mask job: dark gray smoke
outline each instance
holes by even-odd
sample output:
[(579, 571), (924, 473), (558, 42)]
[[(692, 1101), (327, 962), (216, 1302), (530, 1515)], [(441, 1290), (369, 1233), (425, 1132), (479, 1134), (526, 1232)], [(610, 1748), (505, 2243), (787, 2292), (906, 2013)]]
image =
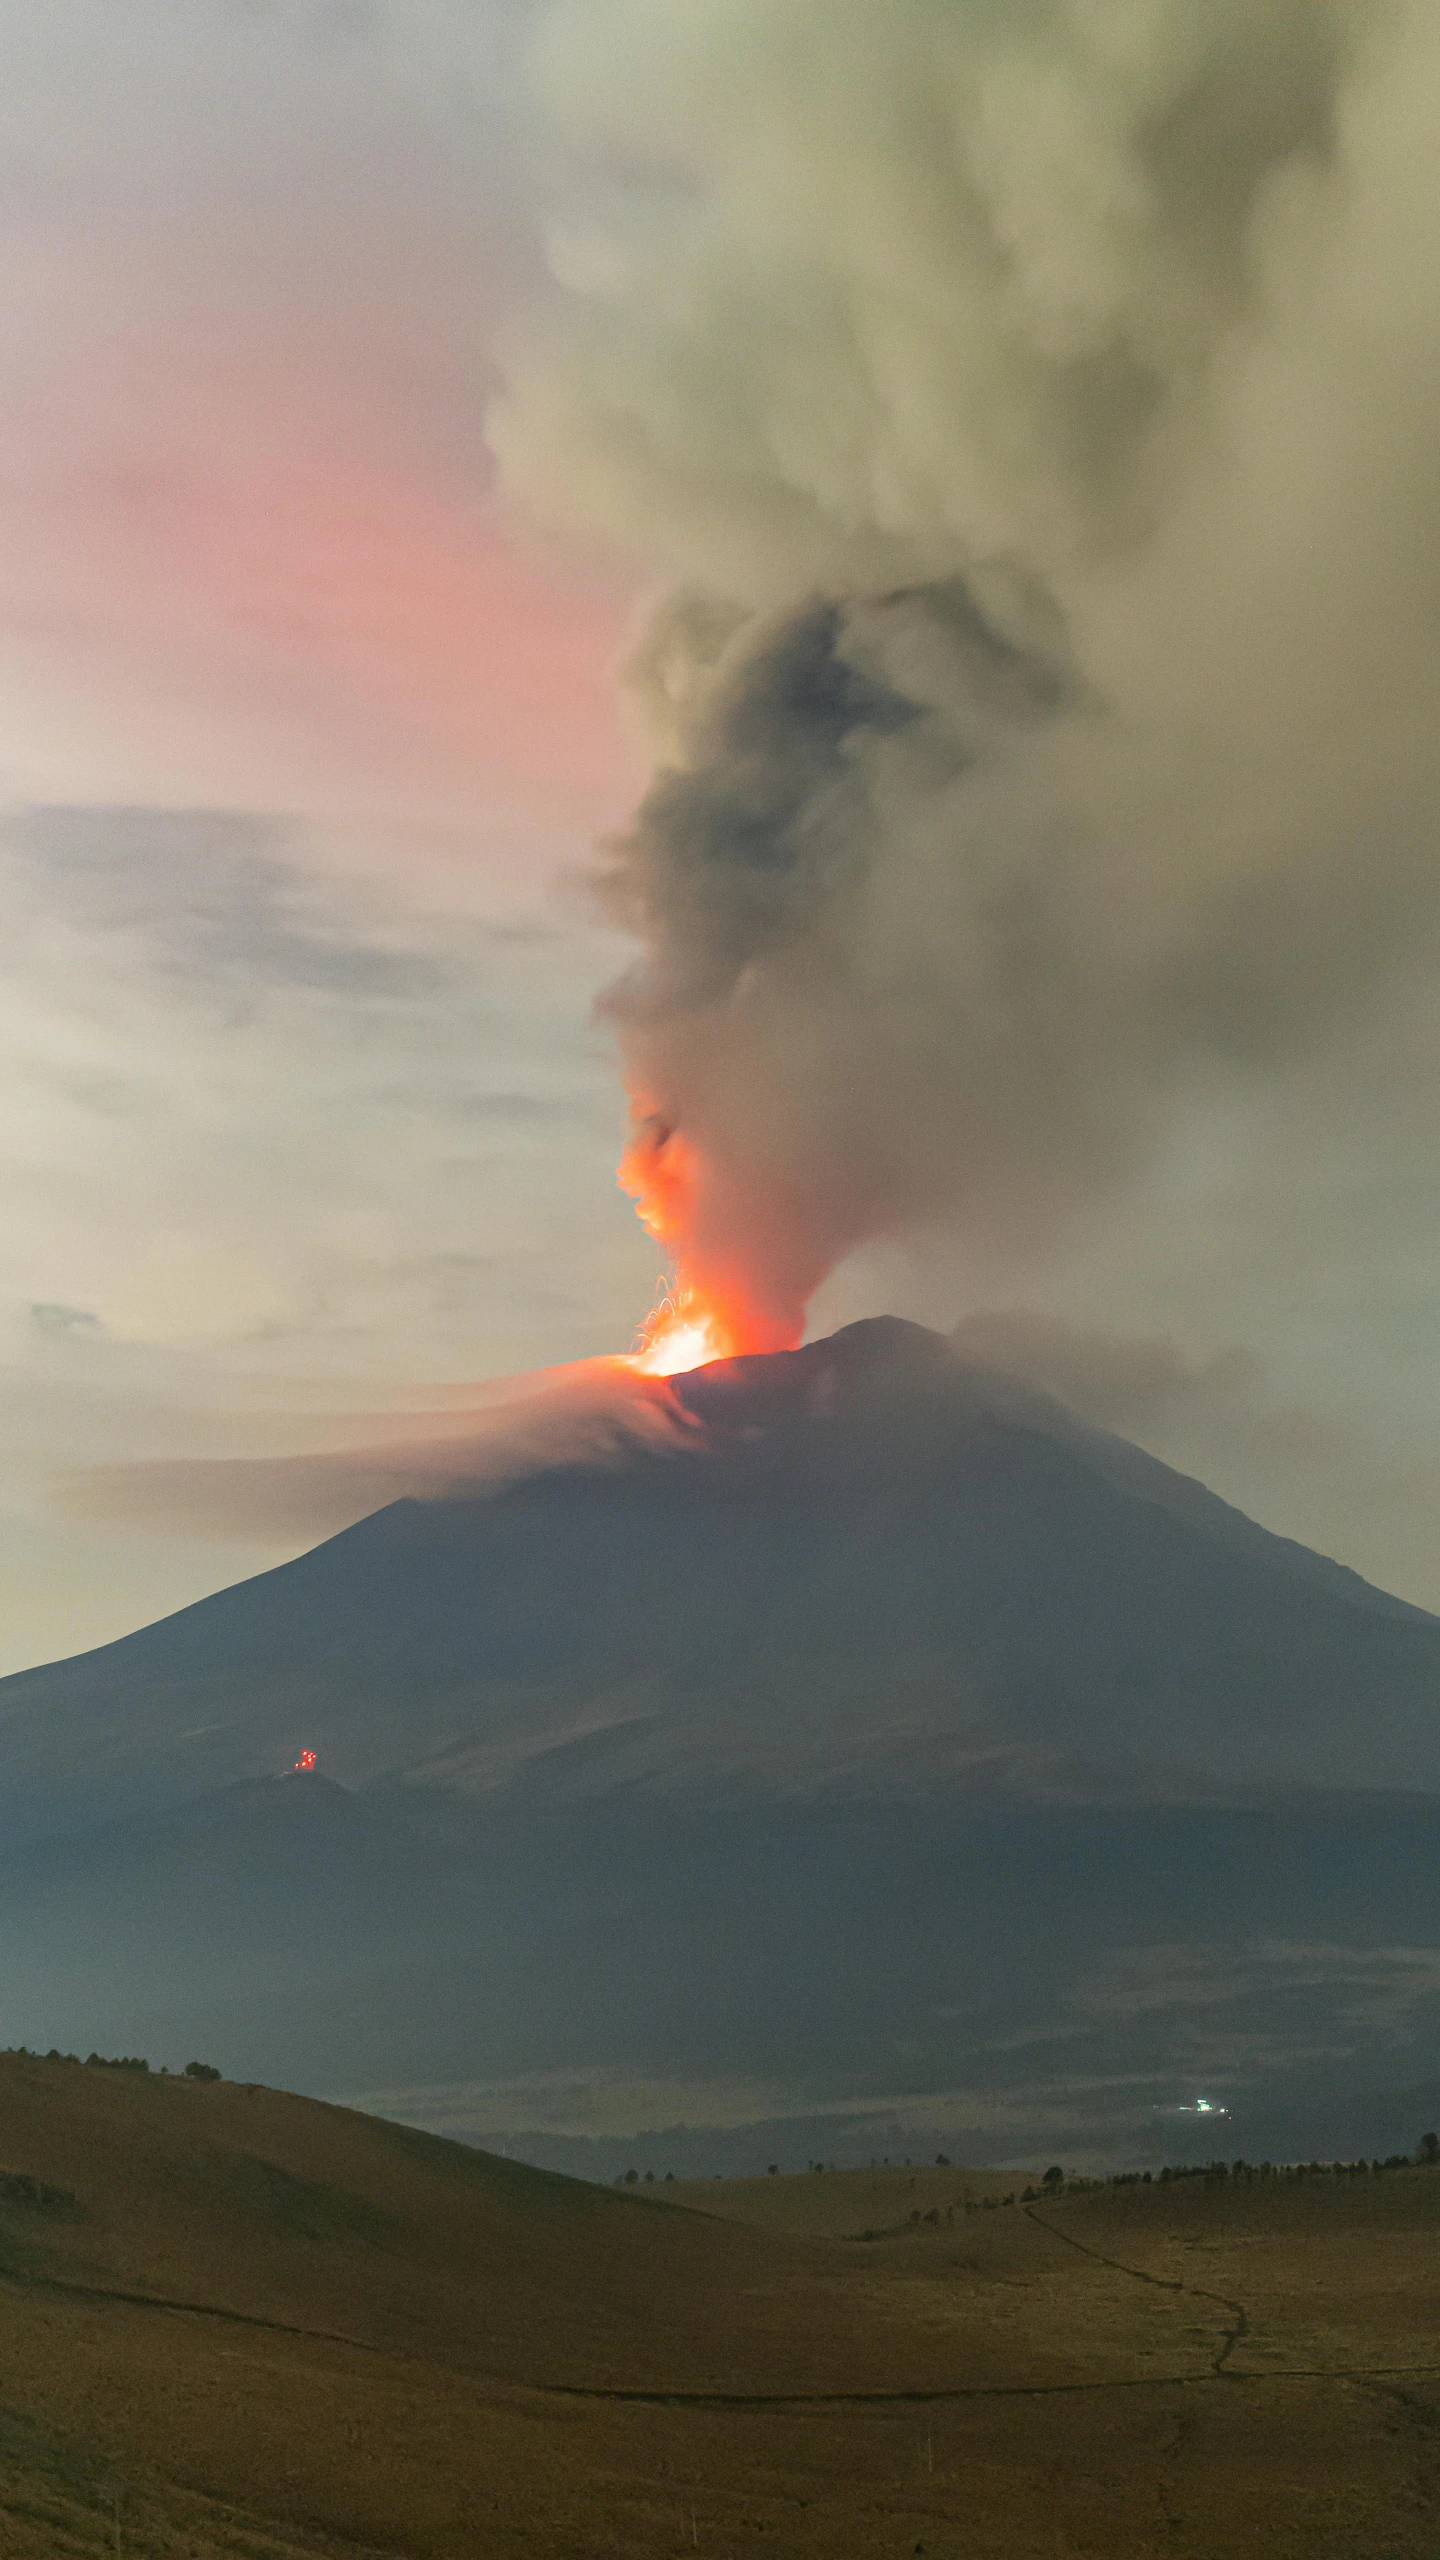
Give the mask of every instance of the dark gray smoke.
[(770, 1338), (797, 1328), (807, 1293), (845, 1248), (875, 1233), (948, 1218), (1011, 1253), (1042, 1247), (1138, 1162), (1187, 1092), (1303, 1054), (1369, 1001), (1434, 926), (1440, 458), (1429, 424), (1440, 371), (1440, 20), (1417, 0), (816, 0), (802, 13), (736, 0), (573, 0), (550, 13), (541, 67), (577, 155), (573, 220), (556, 247), (569, 310), (518, 354), (496, 437), (513, 484), (534, 504), (622, 538), (680, 581), (636, 659), (660, 766), (608, 880), (642, 956), (612, 1000), (638, 1114), (680, 1170), (667, 1237), (694, 1268), (741, 1275)]

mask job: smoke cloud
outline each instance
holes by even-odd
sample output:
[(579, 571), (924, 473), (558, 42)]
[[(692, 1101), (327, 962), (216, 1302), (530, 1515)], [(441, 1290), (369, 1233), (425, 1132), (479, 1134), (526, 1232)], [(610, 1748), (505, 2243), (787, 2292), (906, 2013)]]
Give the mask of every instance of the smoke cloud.
[(1424, 0), (687, 0), (563, 0), (545, 19), (537, 68), (569, 157), (552, 307), (515, 345), (493, 437), (517, 499), (639, 553), (669, 585), (633, 667), (659, 761), (632, 828), (607, 854), (607, 887), (641, 954), (609, 1001), (636, 1107), (639, 1169), (665, 1188), (665, 1235), (699, 1275), (747, 1293), (756, 1341), (793, 1339), (824, 1271), (863, 1238), (943, 1219), (1019, 1256), (1045, 1249), (1146, 1156), (1185, 1097), (1307, 1054), (1434, 953), (1440, 556), (1440, 158), (1440, 20)]
[(331, 1536), (395, 1501), (480, 1498), (547, 1468), (619, 1466), (638, 1452), (677, 1449), (694, 1435), (695, 1425), (664, 1379), (640, 1376), (624, 1361), (594, 1360), (494, 1383), (484, 1398), (457, 1411), (389, 1425), (384, 1437), (322, 1452), (224, 1458), (164, 1458), (94, 1466), (70, 1472), (55, 1488), (59, 1510), (68, 1520), (120, 1524), (207, 1539), (252, 1540), (272, 1546)]
[(1129, 1337), (1074, 1325), (1034, 1309), (975, 1312), (956, 1327), (950, 1339), (963, 1360), (1033, 1384), (1059, 1398), (1083, 1419), (1143, 1449), (1275, 1529), (1348, 1564), (1384, 1588), (1434, 1606), (1435, 1521), (1440, 1509), (1440, 1466), (1428, 1431), (1408, 1447), (1385, 1441), (1362, 1406), (1317, 1405), (1279, 1389), (1256, 1354), (1236, 1344), (1202, 1357), (1188, 1356), (1165, 1337)]

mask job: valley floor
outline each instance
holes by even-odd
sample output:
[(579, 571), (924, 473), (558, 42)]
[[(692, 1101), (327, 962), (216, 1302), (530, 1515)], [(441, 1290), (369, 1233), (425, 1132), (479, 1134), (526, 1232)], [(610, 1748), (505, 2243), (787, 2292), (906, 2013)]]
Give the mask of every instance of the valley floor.
[(533, 2172), (338, 2109), (278, 2094), (0, 2056), (0, 2551), (10, 2560), (121, 2552), (156, 2560), (605, 2560), (686, 2552), (809, 2560), (1056, 2560), (1289, 2553), (1308, 2560), (1433, 2560), (1440, 2543), (1440, 2171), (1090, 2190), (1006, 2205), (1019, 2181), (942, 2169), (851, 2172), (616, 2193)]

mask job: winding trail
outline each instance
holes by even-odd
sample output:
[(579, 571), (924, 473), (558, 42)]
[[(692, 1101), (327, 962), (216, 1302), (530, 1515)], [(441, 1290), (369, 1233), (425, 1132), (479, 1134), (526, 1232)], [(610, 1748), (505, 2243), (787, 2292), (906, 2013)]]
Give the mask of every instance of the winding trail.
[[(1101, 2264), (1144, 2284), (1217, 2304), (1234, 2315), (1234, 2326), (1222, 2330), (1223, 2343), (1211, 2363), (1214, 2376), (1225, 2376), (1227, 2361), (1237, 2345), (1249, 2335), (1249, 2318), (1242, 2303), (1179, 2279), (1167, 2279), (1109, 2256), (1059, 2228), (1039, 2215), (1032, 2204), (1021, 2207), (1034, 2226), (1067, 2246)], [(1254, 2376), (1238, 2376), (1232, 2373), (1226, 2379), (1258, 2379)]]
[(98, 2285), (41, 2274), (18, 2274), (12, 2270), (0, 2270), (0, 2282), (26, 2292), (41, 2292), (91, 2303), (112, 2303), (127, 2307), (212, 2320), (284, 2336), (342, 2346), (369, 2355), (389, 2355), (392, 2350), (355, 2336), (290, 2323), (265, 2315), (247, 2313), (224, 2306)]
[[(1245, 2307), (1208, 2289), (1157, 2276), (1114, 2259), (1056, 2229), (1027, 2207), (1031, 2219), (1048, 2235), (1134, 2280), (1217, 2304), (1236, 2315), (1208, 2369), (1139, 2376), (1101, 2377), (1060, 2382), (974, 2384), (888, 2390), (757, 2392), (593, 2385), (488, 2374), (473, 2375), (475, 2383), (546, 2397), (635, 2406), (760, 2413), (825, 2408), (883, 2409), (1205, 2387), (1217, 2381), (1258, 2386), (1295, 2381), (1343, 2381), (1375, 2388), (1440, 2377), (1440, 2361), (1391, 2367), (1280, 2367), (1249, 2373), (1226, 2371), (1228, 2356), (1249, 2331)], [(220, 2305), (3, 2270), (0, 2284), (86, 2302), (209, 2320), (407, 2363), (418, 2361), (411, 2352), (347, 2334), (309, 2327)]]
[(811, 2408), (869, 2408), (928, 2406), (1000, 2399), (1025, 2399), (1208, 2386), (1218, 2379), (1259, 2386), (1277, 2382), (1313, 2380), (1380, 2384), (1389, 2379), (1440, 2377), (1440, 2363), (1389, 2368), (1277, 2368), (1254, 2374), (1219, 2375), (1213, 2370), (1133, 2377), (1106, 2377), (1057, 2383), (974, 2385), (888, 2391), (844, 2391), (756, 2394), (720, 2391), (682, 2391), (659, 2388), (608, 2387), (533, 2381), (516, 2386), (534, 2392), (577, 2399), (661, 2407), (745, 2411), (781, 2411)]

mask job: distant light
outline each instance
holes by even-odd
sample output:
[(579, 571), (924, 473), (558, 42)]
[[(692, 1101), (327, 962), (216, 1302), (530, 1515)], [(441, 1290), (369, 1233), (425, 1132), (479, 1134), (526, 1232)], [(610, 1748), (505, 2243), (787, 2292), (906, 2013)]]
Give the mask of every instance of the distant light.
[(306, 1772), (313, 1771), (317, 1764), (316, 1753), (310, 1749), (304, 1749), (295, 1763), (294, 1768), (296, 1772)]
[[(1195, 2103), (1195, 2112), (1203, 2114), (1213, 2112), (1212, 2103), (1204, 2098), (1198, 2098)], [(313, 1762), (313, 1755), (307, 1755), (307, 1762)]]

